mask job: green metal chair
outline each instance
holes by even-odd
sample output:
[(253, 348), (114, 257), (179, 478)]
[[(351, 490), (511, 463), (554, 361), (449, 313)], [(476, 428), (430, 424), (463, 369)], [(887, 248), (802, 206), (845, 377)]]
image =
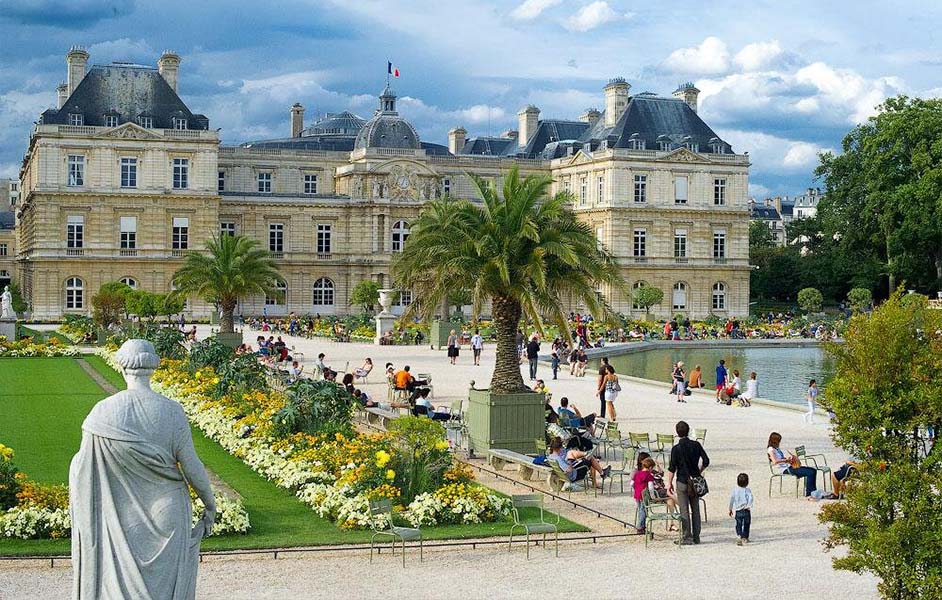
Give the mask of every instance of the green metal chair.
[[(792, 477), (794, 476), (778, 471), (777, 466), (770, 461), (769, 464), (770, 471), (769, 492), (769, 497), (771, 497), (773, 481), (778, 477), (780, 484), (780, 494), (783, 494), (783, 484), (785, 476)], [(795, 476), (796, 493), (796, 497), (800, 494), (799, 485), (801, 479)]]
[(703, 445), (705, 445), (705, 441), (707, 433), (707, 429), (694, 429), (694, 439), (699, 442)]
[[(804, 445), (795, 447), (795, 454), (804, 465), (810, 466), (822, 474), (823, 484), (823, 490), (827, 491), (830, 484), (831, 469), (827, 464), (826, 457), (822, 454), (808, 454)], [(819, 458), (821, 462), (818, 462)]]
[[(560, 521), (560, 517), (557, 513), (555, 522), (546, 520), (543, 504), (543, 496), (539, 494), (530, 494), (526, 495), (511, 495), (514, 523), (511, 528), (508, 546), (508, 552), (512, 549), (514, 531), (518, 529), (525, 530), (527, 559), (529, 559), (530, 534), (542, 534), (544, 547), (546, 546), (546, 537), (548, 533), (553, 533), (555, 537), (555, 554), (558, 558), (558, 528)], [(522, 520), (520, 513), (521, 508), (539, 508), (539, 520), (532, 519)]]
[(642, 502), (644, 506), (646, 515), (645, 522), (645, 546), (647, 547), (649, 540), (653, 538), (652, 525), (657, 522), (662, 521), (668, 529), (671, 523), (677, 523), (678, 541), (678, 548), (683, 535), (682, 528), (682, 520), (679, 511), (671, 512), (666, 502), (652, 502), (649, 490), (646, 488), (642, 490)]
[(414, 528), (400, 527), (393, 525), (392, 512), (392, 504), (389, 499), (377, 501), (370, 501), (370, 522), (373, 532), (370, 541), (370, 562), (372, 562), (375, 539), (380, 536), (385, 536), (391, 538), (393, 553), (395, 555), (396, 540), (400, 541), (402, 545), (403, 567), (406, 567), (405, 548), (405, 541), (419, 541), (420, 563), (424, 560), (422, 535), (420, 529)]
[(671, 434), (656, 434), (654, 442), (653, 454), (659, 454), (661, 457), (661, 462), (663, 466), (665, 464), (670, 451), (674, 444), (674, 436)]
[(643, 451), (652, 454), (651, 445), (651, 441), (648, 433), (629, 432), (628, 436), (631, 445), (636, 451), (641, 452)]
[[(588, 493), (589, 484), (585, 481), (591, 477), (587, 474), (585, 479), (575, 482), (571, 482), (565, 472), (555, 459), (549, 458), (548, 462), (556, 478), (563, 482), (560, 491), (567, 491), (571, 495), (572, 491), (581, 488), (587, 495)], [(598, 495), (598, 490), (596, 489), (594, 494)]]
[(608, 479), (609, 483), (609, 493), (612, 493), (614, 478), (618, 477), (620, 480), (620, 487), (621, 493), (624, 493), (624, 476), (630, 477), (634, 469), (637, 452), (634, 448), (626, 448), (623, 454), (621, 468), (611, 470), (610, 475)]
[(547, 446), (545, 438), (538, 438), (534, 439), (537, 456), (545, 456), (547, 452)]

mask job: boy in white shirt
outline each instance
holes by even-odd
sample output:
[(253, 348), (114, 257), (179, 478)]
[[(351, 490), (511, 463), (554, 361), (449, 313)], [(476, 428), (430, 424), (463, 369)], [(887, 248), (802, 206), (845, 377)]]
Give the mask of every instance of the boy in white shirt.
[(745, 473), (740, 473), (737, 478), (737, 487), (733, 489), (729, 504), (729, 516), (735, 516), (735, 524), (736, 533), (738, 538), (737, 545), (741, 546), (748, 543), (750, 533), (751, 519), (751, 510), (753, 506), (753, 496), (751, 491), (748, 486), (749, 482), (749, 476)]

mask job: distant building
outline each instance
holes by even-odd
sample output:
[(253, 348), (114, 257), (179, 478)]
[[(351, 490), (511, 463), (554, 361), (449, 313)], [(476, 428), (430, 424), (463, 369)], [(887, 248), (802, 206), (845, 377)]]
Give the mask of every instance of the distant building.
[(811, 218), (816, 217), (819, 202), (824, 196), (819, 188), (808, 188), (805, 194), (794, 197), (794, 219)]
[(19, 181), (15, 179), (0, 179), (0, 212), (14, 210), (19, 197)]
[(767, 225), (775, 243), (782, 246), (786, 244), (785, 228), (785, 224), (779, 208), (780, 198), (768, 198), (761, 202), (756, 201), (754, 198), (749, 200), (749, 213), (751, 221), (761, 221)]

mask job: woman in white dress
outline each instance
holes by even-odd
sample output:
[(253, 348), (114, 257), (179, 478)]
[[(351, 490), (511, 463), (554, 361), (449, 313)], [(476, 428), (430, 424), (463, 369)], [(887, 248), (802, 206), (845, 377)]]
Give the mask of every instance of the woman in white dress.
[(607, 374), (604, 379), (605, 390), (606, 412), (612, 422), (616, 420), (615, 402), (621, 389), (619, 381), (615, 371), (614, 367), (610, 365), (606, 365)]

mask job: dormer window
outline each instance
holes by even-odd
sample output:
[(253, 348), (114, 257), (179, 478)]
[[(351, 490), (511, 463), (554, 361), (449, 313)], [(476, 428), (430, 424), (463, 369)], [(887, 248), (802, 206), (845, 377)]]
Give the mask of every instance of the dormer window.
[(629, 139), (629, 149), (634, 150), (646, 150), (646, 141), (640, 137), (639, 133), (633, 133)]
[(153, 118), (149, 116), (144, 116), (142, 115), (138, 117), (138, 123), (141, 127), (148, 128), (153, 128)]
[(84, 115), (80, 113), (69, 113), (69, 125), (74, 126), (84, 126)]
[(717, 154), (725, 154), (725, 145), (721, 142), (711, 144), (711, 149), (712, 153)]
[(118, 127), (118, 116), (114, 115), (104, 115), (104, 127)]
[(665, 152), (672, 150), (672, 145), (670, 140), (667, 135), (662, 135), (658, 137), (658, 141), (659, 151)]
[(179, 130), (183, 130), (187, 129), (187, 119), (180, 117), (175, 117), (172, 119), (173, 129)]

